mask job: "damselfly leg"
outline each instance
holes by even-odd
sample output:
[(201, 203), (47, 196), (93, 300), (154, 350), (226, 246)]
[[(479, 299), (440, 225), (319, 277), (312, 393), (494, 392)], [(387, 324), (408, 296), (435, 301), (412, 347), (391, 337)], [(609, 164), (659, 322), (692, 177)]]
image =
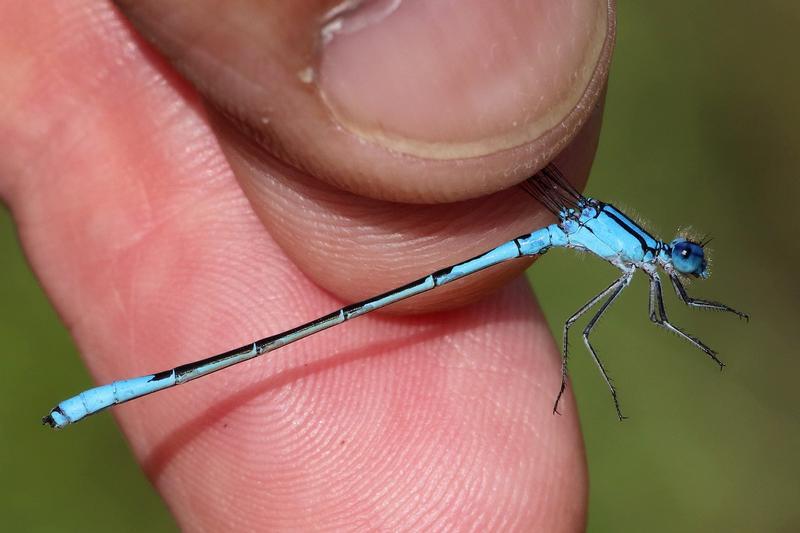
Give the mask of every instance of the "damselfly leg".
[(595, 296), (585, 304), (571, 316), (567, 320), (564, 325), (563, 334), (562, 364), (561, 381), (560, 389), (554, 404), (553, 412), (559, 414), (558, 405), (567, 385), (568, 373), (569, 331), (573, 324), (584, 314), (615, 289), (620, 284), (621, 278), (611, 283), (608, 287)]
[(635, 270), (631, 270), (626, 272), (619, 278), (618, 283), (614, 290), (586, 326), (583, 332), (583, 339), (586, 346), (590, 352), (602, 375), (611, 393), (615, 406), (616, 411), (619, 419), (623, 420), (627, 418), (622, 414), (615, 387), (602, 362), (590, 342), (589, 337), (591, 332), (598, 321), (621, 293), (624, 288), (627, 287), (631, 280)]
[(688, 334), (671, 324), (668, 319), (663, 301), (663, 297), (660, 280), (657, 273), (651, 273), (650, 278), (650, 320), (656, 324), (676, 334), (680, 337), (688, 341), (701, 350), (719, 365), (721, 370), (726, 365), (717, 357), (716, 352), (707, 346), (698, 339), (693, 336)]
[(675, 290), (678, 296), (686, 305), (703, 309), (718, 310), (732, 313), (749, 322), (749, 315), (745, 313), (736, 310), (722, 303), (706, 300), (692, 298), (687, 293), (683, 285), (677, 275), (671, 273), (670, 279)]
[(564, 328), (564, 340), (562, 358), (562, 379), (560, 389), (555, 402), (553, 410), (557, 413), (558, 404), (566, 388), (568, 351), (568, 333), (571, 326), (587, 311), (604, 298), (608, 297), (583, 330), (583, 340), (599, 369), (611, 393), (619, 419), (622, 420), (626, 418), (621, 412), (616, 389), (602, 362), (590, 342), (589, 337), (592, 330), (598, 321), (632, 279), (635, 270), (629, 270), (600, 293), (583, 306), (566, 321)]

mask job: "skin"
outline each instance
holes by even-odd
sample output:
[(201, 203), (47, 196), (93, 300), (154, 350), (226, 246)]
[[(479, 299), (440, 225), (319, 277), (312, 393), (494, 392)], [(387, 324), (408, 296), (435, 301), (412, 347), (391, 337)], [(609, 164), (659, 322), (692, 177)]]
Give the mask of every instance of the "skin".
[[(99, 383), (164, 369), (272, 334), (469, 257), (552, 221), (544, 209), (513, 186), (553, 158), (576, 185), (585, 181), (595, 150), (613, 34), (613, 5), (589, 1), (503, 3), (486, 13), (483, 2), (463, 2), (456, 13), (448, 2), (406, 2), (387, 18), (379, 3), (372, 11), (348, 13), (334, 26), (352, 29), (323, 43), (320, 21), (335, 3), (234, 1), (52, 2), (7, 1), (0, 6), (0, 128), (0, 195), (13, 214), (25, 253)], [(112, 410), (136, 456), (182, 527), (191, 530), (478, 530), (577, 531), (586, 525), (587, 472), (575, 405), (570, 393), (562, 401), (562, 417), (550, 412), (560, 379), (560, 357), (531, 291), (519, 274), (530, 262), (520, 260), (424, 295), (384, 313), (367, 316), (223, 373)]]

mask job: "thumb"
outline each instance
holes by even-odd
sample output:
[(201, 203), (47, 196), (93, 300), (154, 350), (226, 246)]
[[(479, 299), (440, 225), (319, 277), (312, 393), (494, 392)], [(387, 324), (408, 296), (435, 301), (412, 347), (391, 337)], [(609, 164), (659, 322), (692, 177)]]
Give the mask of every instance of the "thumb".
[(305, 172), (358, 194), (406, 202), (438, 202), (471, 198), (510, 187), (543, 166), (568, 143), (587, 120), (605, 82), (613, 40), (613, 0), (530, 1), (509, 3), (388, 0), (369, 2), (199, 2), (119, 0), (122, 7), (146, 35), (192, 80), (215, 106), (251, 136), (266, 152)]
[[(186, 2), (149, 1), (119, 2), (136, 24), (201, 91), (216, 111), (215, 127), (229, 160), (260, 219), (288, 255), (310, 278), (348, 302), (362, 299), (476, 254), (543, 224), (545, 215), (527, 198), (505, 192), (498, 198), (485, 195), (510, 188), (559, 154), (559, 165), (578, 182), (586, 178), (593, 157), (600, 123), (597, 105), (604, 87), (613, 40), (613, 3), (607, 0), (537, 1), (506, 3), (422, 1), (333, 2)], [(457, 291), (476, 299), (525, 267), (519, 263), (476, 275)], [(465, 302), (445, 288), (415, 301), (415, 309), (431, 309)], [(389, 204), (384, 200), (438, 205), (429, 206)], [(473, 198), (470, 202), (440, 204)]]

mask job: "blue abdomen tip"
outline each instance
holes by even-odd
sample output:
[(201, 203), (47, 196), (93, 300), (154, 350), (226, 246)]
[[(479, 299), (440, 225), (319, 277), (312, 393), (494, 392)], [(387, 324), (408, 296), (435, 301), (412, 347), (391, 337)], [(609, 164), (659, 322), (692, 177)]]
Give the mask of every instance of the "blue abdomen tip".
[(55, 429), (60, 429), (64, 427), (70, 423), (70, 419), (63, 414), (59, 407), (56, 407), (46, 416), (42, 419), (42, 423), (51, 427)]

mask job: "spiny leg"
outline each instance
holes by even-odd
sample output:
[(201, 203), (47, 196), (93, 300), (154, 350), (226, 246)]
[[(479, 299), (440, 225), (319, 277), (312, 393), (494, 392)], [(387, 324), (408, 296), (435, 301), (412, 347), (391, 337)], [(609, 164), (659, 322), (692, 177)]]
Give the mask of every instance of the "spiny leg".
[(562, 373), (560, 389), (554, 404), (553, 411), (554, 414), (560, 414), (557, 409), (561, 398), (565, 391), (568, 374), (568, 333), (570, 328), (579, 318), (621, 284), (626, 276), (624, 275), (616, 280), (585, 304), (569, 318), (564, 325), (563, 340), (562, 363)]
[(749, 322), (749, 315), (745, 313), (736, 310), (724, 304), (717, 302), (693, 298), (688, 295), (683, 285), (677, 275), (673, 274), (670, 274), (670, 279), (675, 290), (678, 296), (683, 302), (689, 306), (699, 308), (723, 311), (732, 313)]
[(589, 336), (596, 323), (629, 283), (632, 277), (634, 271), (630, 271), (625, 273), (618, 281), (615, 289), (589, 322), (583, 332), (583, 336), (584, 342), (598, 367), (611, 393), (619, 419), (623, 420), (627, 418), (622, 414), (615, 388), (610, 377), (605, 369), (603, 364), (589, 341)]
[(651, 274), (650, 293), (650, 320), (656, 324), (676, 334), (682, 338), (688, 341), (701, 350), (718, 364), (721, 370), (726, 365), (717, 357), (716, 352), (707, 346), (698, 339), (684, 332), (670, 323), (667, 317), (663, 301), (663, 297), (660, 280), (657, 274)]

